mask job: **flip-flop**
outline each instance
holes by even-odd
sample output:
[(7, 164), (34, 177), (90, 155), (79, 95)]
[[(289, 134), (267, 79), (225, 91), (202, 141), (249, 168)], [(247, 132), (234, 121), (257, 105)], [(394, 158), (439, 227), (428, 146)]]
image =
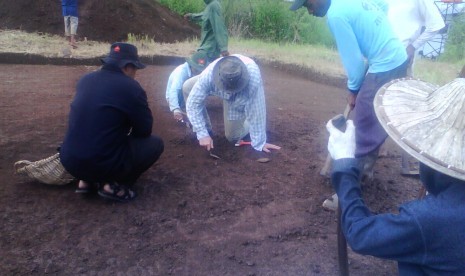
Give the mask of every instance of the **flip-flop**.
[(75, 193), (82, 194), (87, 194), (92, 192), (91, 188), (90, 187), (82, 188), (78, 187), (77, 189), (76, 187)]

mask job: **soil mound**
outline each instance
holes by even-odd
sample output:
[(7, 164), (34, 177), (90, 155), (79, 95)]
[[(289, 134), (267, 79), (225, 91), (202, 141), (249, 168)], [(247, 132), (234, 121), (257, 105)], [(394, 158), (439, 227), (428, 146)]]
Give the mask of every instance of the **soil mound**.
[[(79, 16), (78, 37), (97, 41), (112, 42), (126, 40), (129, 33), (141, 36), (147, 36), (159, 43), (172, 43), (185, 40), (200, 35), (199, 26), (186, 21), (179, 15), (162, 6), (154, 0), (80, 0), (79, 5)], [(51, 0), (0, 0), (0, 28), (19, 29), (29, 32), (40, 32), (60, 35), (64, 35), (64, 26), (61, 5), (61, 1)]]

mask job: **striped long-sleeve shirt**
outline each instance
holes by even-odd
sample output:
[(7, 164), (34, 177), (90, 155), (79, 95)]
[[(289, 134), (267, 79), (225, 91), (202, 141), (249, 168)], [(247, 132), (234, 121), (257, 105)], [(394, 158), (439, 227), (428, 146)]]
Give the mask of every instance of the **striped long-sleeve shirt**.
[(245, 118), (249, 126), (250, 135), (253, 148), (261, 152), (266, 142), (266, 108), (263, 84), (260, 71), (258, 65), (250, 58), (240, 55), (235, 55), (246, 65), (250, 78), (248, 85), (241, 91), (234, 94), (225, 93), (216, 87), (213, 81), (213, 69), (220, 58), (210, 64), (202, 73), (190, 93), (186, 104), (187, 114), (198, 139), (209, 136), (208, 131), (205, 126), (205, 119), (201, 111), (205, 108), (205, 101), (208, 96), (217, 96), (229, 102), (229, 109), (227, 115), (227, 120), (240, 120)]

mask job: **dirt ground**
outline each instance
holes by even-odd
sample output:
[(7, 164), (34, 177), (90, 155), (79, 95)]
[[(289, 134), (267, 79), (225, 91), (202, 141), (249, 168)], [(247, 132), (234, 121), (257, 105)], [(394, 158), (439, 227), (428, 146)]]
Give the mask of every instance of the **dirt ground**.
[[(271, 162), (259, 164), (256, 160), (259, 155), (248, 147), (236, 147), (227, 143), (223, 135), (221, 102), (213, 98), (208, 104), (215, 134), (214, 141), (220, 160), (211, 159), (192, 136), (187, 134), (184, 127), (175, 123), (165, 101), (164, 92), (167, 79), (174, 66), (150, 66), (138, 72), (137, 79), (147, 91), (155, 120), (153, 131), (165, 140), (165, 152), (157, 163), (141, 177), (137, 185), (139, 196), (135, 201), (124, 204), (113, 203), (94, 196), (84, 196), (73, 193), (77, 183), (57, 187), (41, 184), (14, 174), (13, 165), (18, 159), (37, 160), (52, 155), (63, 138), (75, 84), (80, 76), (98, 68), (93, 66), (20, 65), (0, 65), (0, 199), (0, 275), (288, 275), (338, 275), (335, 214), (321, 208), (321, 202), (332, 194), (329, 181), (318, 174), (327, 155), (325, 121), (344, 110), (346, 92), (342, 89), (311, 81), (286, 72), (275, 66), (261, 65), (266, 94), (269, 142), (282, 146), (282, 150), (270, 154)], [(375, 172), (376, 184), (363, 188), (366, 202), (374, 212), (395, 211), (398, 204), (416, 197), (420, 187), (418, 179), (400, 176), (400, 150), (388, 141), (388, 155), (380, 159)], [(396, 263), (349, 252), (351, 275), (393, 275), (397, 273)]]
[[(200, 36), (200, 27), (196, 24), (190, 23), (177, 14), (171, 11), (154, 0), (79, 0), (78, 5), (79, 21), (77, 35), (78, 40), (86, 39), (105, 42), (125, 41), (130, 33), (139, 37), (151, 39), (159, 43), (172, 43)], [(17, 29), (29, 32), (36, 32), (60, 35), (64, 35), (64, 23), (62, 13), (61, 1), (51, 0), (0, 0), (0, 29)]]

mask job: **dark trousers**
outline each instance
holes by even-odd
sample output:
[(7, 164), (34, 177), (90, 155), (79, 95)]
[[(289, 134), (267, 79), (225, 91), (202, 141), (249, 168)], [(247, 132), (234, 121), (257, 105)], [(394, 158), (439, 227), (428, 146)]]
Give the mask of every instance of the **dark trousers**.
[(407, 72), (408, 60), (401, 65), (390, 71), (377, 73), (368, 73), (357, 96), (354, 111), (355, 115), (354, 120), (354, 124), (356, 128), (356, 148), (355, 157), (362, 157), (378, 149), (384, 142), (387, 137), (387, 134), (377, 119), (374, 109), (373, 101), (377, 91), (385, 84), (395, 79), (406, 77)]
[(161, 138), (155, 136), (151, 136), (146, 138), (136, 138), (132, 137), (129, 142), (130, 146), (130, 156), (125, 161), (123, 170), (115, 176), (114, 180), (121, 184), (129, 185), (133, 185), (141, 175), (143, 173), (151, 167), (160, 157), (164, 150), (164, 144)]

